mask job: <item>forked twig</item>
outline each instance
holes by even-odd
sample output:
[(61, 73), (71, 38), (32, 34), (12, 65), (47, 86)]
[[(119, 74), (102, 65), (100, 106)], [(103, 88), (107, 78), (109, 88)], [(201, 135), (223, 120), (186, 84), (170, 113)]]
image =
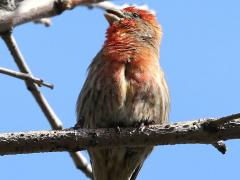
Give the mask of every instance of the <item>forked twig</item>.
[[(59, 130), (63, 129), (63, 127), (62, 123), (53, 110), (46, 99), (40, 91), (37, 85), (33, 82), (25, 79), (24, 81), (25, 81), (27, 88), (32, 94), (43, 112), (48, 120), (52, 128), (52, 129)], [(11, 31), (8, 31), (0, 35), (6, 44), (13, 57), (15, 62), (22, 73), (27, 74), (33, 79), (34, 78), (19, 48), (13, 36)], [(70, 152), (70, 154), (77, 168), (83, 171), (88, 178), (93, 178), (92, 173), (91, 167), (92, 166), (88, 165), (87, 161), (84, 156), (81, 155), (80, 152)]]
[[(38, 86), (34, 83), (30, 81), (26, 80), (25, 81), (26, 85), (28, 89), (32, 94), (39, 105), (41, 109), (49, 121), (53, 129), (62, 129), (62, 124), (61, 122), (52, 109), (43, 95), (39, 90)], [(16, 42), (13, 36), (12, 35), (11, 31), (7, 31), (6, 33), (2, 34), (2, 37), (6, 44), (14, 59), (14, 60), (18, 67), (21, 72), (24, 73), (29, 74), (30, 77), (34, 77), (33, 76), (23, 56), (20, 51)]]

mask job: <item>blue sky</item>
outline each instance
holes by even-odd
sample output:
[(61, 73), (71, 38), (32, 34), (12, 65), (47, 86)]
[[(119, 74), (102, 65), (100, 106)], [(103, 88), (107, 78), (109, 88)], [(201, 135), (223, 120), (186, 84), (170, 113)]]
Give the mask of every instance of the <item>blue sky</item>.
[[(127, 1), (114, 1), (120, 4), (124, 2), (141, 4), (146, 3), (157, 12), (157, 16), (162, 26), (164, 34), (161, 47), (161, 64), (165, 71), (171, 94), (171, 109), (170, 118), (172, 122), (191, 120), (204, 117), (215, 117), (227, 115), (239, 112), (240, 92), (239, 74), (240, 60), (239, 44), (240, 40), (240, 13), (239, 9), (240, 1), (236, 0), (227, 1), (219, 0), (205, 0), (197, 1), (185, 0), (179, 1), (155, 0), (143, 1), (145, 0)], [(105, 39), (105, 31), (108, 25), (101, 10), (96, 9), (90, 10), (80, 7), (52, 19), (53, 25), (49, 28), (30, 23), (17, 27), (14, 31), (14, 35), (27, 61), (35, 76), (40, 77), (49, 82), (54, 83), (56, 89), (52, 90), (42, 87), (42, 91), (62, 121), (65, 127), (72, 127), (75, 122), (75, 103), (79, 92), (86, 77), (86, 70), (91, 60), (100, 49)], [(173, 180), (177, 178), (186, 180), (235, 179), (239, 176), (240, 148), (239, 140), (226, 142), (229, 150), (227, 154), (223, 156), (209, 145), (190, 145), (158, 146), (147, 160), (139, 176), (138, 180), (157, 179), (164, 179)], [(1, 86), (0, 101), (1, 132), (40, 130), (49, 130), (50, 126), (32, 97), (25, 87), (24, 82), (0, 74), (0, 82)], [(39, 180), (52, 178), (61, 180), (68, 179), (86, 179), (84, 175), (74, 167), (72, 161), (66, 152), (60, 153), (50, 153), (8, 156), (0, 157), (0, 179), (14, 180), (19, 179), (31, 180), (32, 179)], [(5, 67), (17, 70), (15, 65), (4, 44), (0, 40), (0, 67)]]

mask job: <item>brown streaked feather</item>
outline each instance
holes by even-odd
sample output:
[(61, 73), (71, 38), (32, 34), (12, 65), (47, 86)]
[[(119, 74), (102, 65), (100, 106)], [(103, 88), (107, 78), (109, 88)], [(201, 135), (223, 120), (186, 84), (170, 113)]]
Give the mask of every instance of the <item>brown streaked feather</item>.
[[(77, 116), (80, 124), (84, 128), (103, 128), (123, 126), (126, 127), (133, 126), (142, 122), (148, 123), (153, 121), (157, 124), (163, 124), (168, 121), (169, 105), (169, 95), (163, 72), (160, 67), (159, 62), (159, 44), (161, 37), (161, 30), (154, 16), (147, 12), (143, 11), (138, 11), (143, 17), (141, 23), (130, 18), (121, 20), (119, 23), (113, 23), (108, 30), (107, 35), (107, 39), (102, 49), (94, 59), (89, 68), (87, 79), (78, 98), (77, 105)], [(92, 163), (95, 180), (126, 180), (135, 179), (145, 159), (149, 155), (153, 148), (152, 146), (138, 148), (132, 147), (107, 148), (102, 149), (92, 148), (88, 149)], [(126, 11), (137, 11), (133, 7)]]

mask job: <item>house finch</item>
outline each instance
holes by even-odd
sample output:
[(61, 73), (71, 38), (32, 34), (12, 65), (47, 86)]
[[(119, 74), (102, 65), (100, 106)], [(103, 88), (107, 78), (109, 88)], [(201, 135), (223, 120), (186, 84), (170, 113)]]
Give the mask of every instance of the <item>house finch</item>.
[[(149, 124), (149, 123), (160, 124), (166, 123), (168, 119), (169, 105), (169, 95), (163, 72), (160, 67), (159, 62), (159, 46), (162, 34), (160, 26), (157, 21), (155, 16), (146, 10), (141, 10), (134, 7), (128, 7), (121, 10), (111, 9), (106, 10), (105, 16), (109, 24), (106, 35), (106, 40), (102, 48), (91, 63), (86, 81), (79, 96), (77, 103), (77, 111), (78, 125), (84, 128), (107, 128), (135, 126), (140, 123)], [(92, 148), (88, 149), (92, 163), (94, 178), (96, 180), (131, 180), (135, 179), (144, 161), (153, 148), (151, 145), (146, 147), (129, 147), (111, 148), (107, 147), (102, 149)]]

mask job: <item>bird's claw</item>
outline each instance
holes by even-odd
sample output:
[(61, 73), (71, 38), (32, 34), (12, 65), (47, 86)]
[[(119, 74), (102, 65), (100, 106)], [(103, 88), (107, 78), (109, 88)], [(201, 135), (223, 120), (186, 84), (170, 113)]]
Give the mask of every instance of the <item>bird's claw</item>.
[(143, 119), (135, 124), (135, 127), (139, 128), (139, 129), (142, 133), (145, 129), (147, 125), (147, 127), (150, 125), (155, 124), (155, 121), (154, 120), (150, 120), (150, 118), (148, 117), (144, 119)]
[(121, 132), (121, 130), (119, 126), (116, 127), (116, 131), (119, 135)]

